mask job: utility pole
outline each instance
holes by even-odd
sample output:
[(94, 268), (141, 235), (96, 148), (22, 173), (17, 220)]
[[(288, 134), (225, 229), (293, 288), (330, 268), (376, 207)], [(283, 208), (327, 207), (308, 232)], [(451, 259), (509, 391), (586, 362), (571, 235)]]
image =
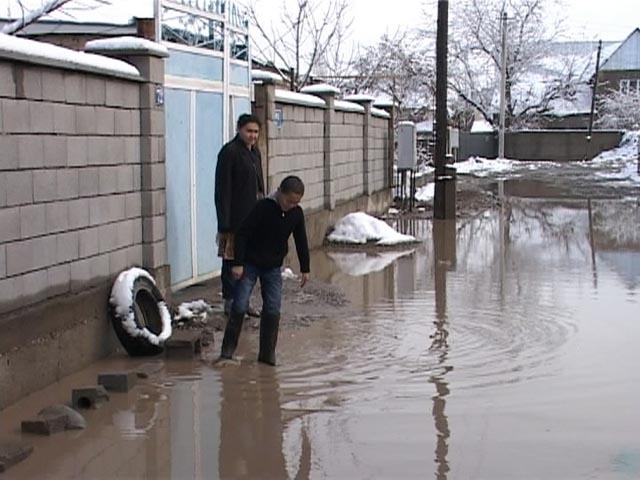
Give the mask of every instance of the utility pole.
[(592, 137), (593, 122), (594, 116), (597, 93), (598, 82), (600, 63), (602, 45), (602, 41), (600, 39), (598, 46), (597, 56), (596, 61), (596, 68), (592, 91), (592, 97), (590, 113), (589, 122), (588, 133), (586, 139), (587, 142), (585, 156), (585, 160), (588, 160), (590, 155), (590, 144)]
[(501, 27), (501, 74), (500, 97), (500, 108), (499, 131), (499, 158), (504, 158), (505, 154), (505, 146), (506, 100), (507, 63), (507, 25), (508, 17), (506, 12), (503, 12), (502, 16)]

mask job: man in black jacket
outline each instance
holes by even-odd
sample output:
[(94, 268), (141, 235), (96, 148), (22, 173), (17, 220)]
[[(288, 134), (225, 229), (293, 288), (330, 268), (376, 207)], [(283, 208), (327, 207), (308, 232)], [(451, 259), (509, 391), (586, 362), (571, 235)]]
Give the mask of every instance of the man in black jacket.
[(263, 303), (260, 326), (260, 341), (259, 362), (275, 366), (275, 354), (281, 309), (282, 281), (281, 267), (288, 252), (288, 239), (293, 234), (300, 266), (302, 287), (307, 283), (310, 269), (310, 258), (303, 211), (299, 204), (304, 193), (304, 184), (300, 178), (290, 175), (282, 181), (278, 190), (275, 194), (258, 202), (237, 232), (235, 240), (235, 257), (232, 273), (239, 282), (236, 288), (230, 316), (226, 327), (222, 345), (220, 359), (231, 359), (236, 348), (251, 294), (258, 279), (260, 280)]
[[(234, 238), (236, 231), (259, 199), (263, 198), (265, 192), (261, 160), (261, 154), (257, 146), (260, 124), (258, 119), (254, 115), (244, 114), (239, 117), (237, 124), (237, 134), (234, 139), (225, 145), (218, 154), (215, 183), (215, 200), (218, 223), (218, 254), (223, 260), (221, 276), (223, 297), (225, 301), (225, 314), (229, 314), (234, 293), (235, 281), (232, 276), (231, 269), (234, 256)], [(249, 313), (255, 315), (255, 311), (251, 308)]]

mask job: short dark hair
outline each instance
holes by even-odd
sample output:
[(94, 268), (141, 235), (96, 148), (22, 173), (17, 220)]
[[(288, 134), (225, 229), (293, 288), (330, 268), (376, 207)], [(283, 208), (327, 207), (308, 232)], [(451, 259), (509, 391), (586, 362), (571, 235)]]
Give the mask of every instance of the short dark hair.
[(300, 195), (304, 195), (305, 189), (304, 183), (299, 177), (295, 176), (288, 176), (284, 178), (280, 184), (279, 191), (285, 194), (294, 193)]
[(250, 123), (254, 123), (258, 125), (259, 128), (261, 125), (259, 120), (255, 115), (251, 114), (243, 114), (239, 116), (237, 123), (237, 129), (239, 130), (245, 126)]

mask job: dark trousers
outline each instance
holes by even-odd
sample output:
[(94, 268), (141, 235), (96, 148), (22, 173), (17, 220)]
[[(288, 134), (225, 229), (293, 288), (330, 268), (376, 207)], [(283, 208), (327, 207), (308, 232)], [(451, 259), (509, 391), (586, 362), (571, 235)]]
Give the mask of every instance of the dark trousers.
[(231, 300), (234, 298), (235, 290), (238, 281), (234, 279), (232, 273), (233, 261), (229, 260), (223, 260), (221, 273), (222, 289), (223, 298), (226, 300)]

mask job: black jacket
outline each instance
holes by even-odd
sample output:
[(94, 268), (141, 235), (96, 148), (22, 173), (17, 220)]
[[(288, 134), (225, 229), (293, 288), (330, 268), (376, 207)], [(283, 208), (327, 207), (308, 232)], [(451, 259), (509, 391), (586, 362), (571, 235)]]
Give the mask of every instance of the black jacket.
[(249, 215), (244, 221), (235, 236), (235, 254), (234, 265), (240, 265), (251, 264), (261, 268), (273, 268), (282, 266), (283, 261), (288, 252), (288, 239), (293, 232), (301, 273), (308, 273), (310, 269), (310, 258), (303, 209), (298, 206), (284, 213), (274, 197), (270, 197), (259, 201)]
[(219, 152), (216, 170), (215, 187), (215, 201), (217, 213), (218, 229), (219, 233), (235, 233), (242, 222), (248, 215), (260, 196), (264, 196), (264, 184), (260, 152), (256, 146), (250, 151), (237, 135), (234, 139), (226, 144)]

